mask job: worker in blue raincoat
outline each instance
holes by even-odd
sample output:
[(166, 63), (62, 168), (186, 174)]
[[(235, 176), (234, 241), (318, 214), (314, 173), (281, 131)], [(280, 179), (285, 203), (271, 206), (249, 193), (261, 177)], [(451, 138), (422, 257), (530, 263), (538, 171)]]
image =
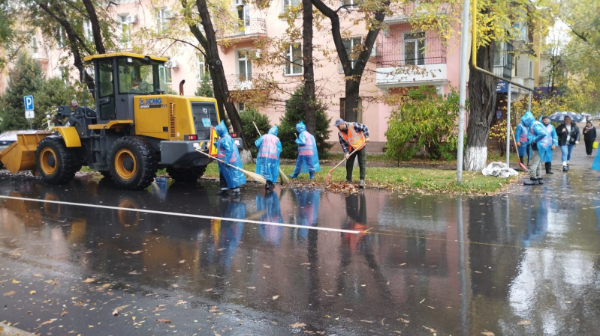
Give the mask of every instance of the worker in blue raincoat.
[(256, 173), (262, 175), (267, 181), (265, 188), (268, 190), (273, 189), (279, 175), (279, 160), (282, 147), (280, 140), (277, 136), (278, 132), (277, 126), (273, 126), (268, 133), (262, 136), (255, 141), (255, 146), (259, 149), (256, 164)]
[(540, 155), (542, 160), (545, 164), (546, 174), (553, 174), (551, 167), (551, 164), (553, 155), (553, 151), (558, 145), (558, 139), (556, 131), (554, 127), (550, 122), (549, 116), (541, 116), (540, 120), (546, 128), (548, 135), (538, 144), (538, 148), (540, 151)]
[(518, 152), (519, 158), (521, 163), (525, 163), (525, 156), (527, 156), (527, 164), (530, 156), (530, 145), (528, 141), (528, 129), (523, 123), (521, 118), (521, 122), (517, 125), (515, 133), (515, 137), (517, 142)]
[(535, 120), (535, 118), (531, 112), (527, 111), (525, 115), (521, 119), (525, 126), (528, 127), (528, 139), (531, 146), (531, 156), (528, 165), (528, 170), (530, 174), (530, 180), (524, 182), (524, 185), (533, 185), (544, 184), (541, 175), (541, 170), (542, 162), (539, 147), (543, 147), (540, 143), (548, 134), (546, 127), (540, 122)]
[(320, 171), (320, 167), (317, 148), (316, 145), (316, 141), (313, 135), (306, 131), (306, 125), (301, 121), (295, 126), (299, 134), (297, 139), (295, 141), (298, 145), (298, 156), (295, 168), (293, 174), (290, 175), (291, 178), (297, 178), (299, 173), (309, 173), (311, 179), (313, 179), (315, 172)]
[[(281, 214), (279, 198), (276, 193), (271, 192), (267, 192), (264, 196), (259, 193), (256, 197), (256, 206), (258, 212), (264, 211), (260, 218), (260, 221), (274, 223), (284, 223)], [(263, 240), (277, 246), (280, 244), (283, 233), (283, 227), (279, 225), (260, 225), (258, 229), (260, 235)]]
[[(230, 135), (225, 124), (222, 120), (221, 123), (214, 128), (220, 138), (217, 144), (217, 158), (222, 161), (236, 167), (243, 168), (240, 155), (237, 147)], [(240, 194), (240, 189), (238, 188), (246, 183), (245, 175), (239, 170), (220, 162), (218, 163), (219, 169), (220, 186), (221, 188), (219, 194), (223, 195), (227, 194), (228, 189), (232, 189), (234, 194)]]

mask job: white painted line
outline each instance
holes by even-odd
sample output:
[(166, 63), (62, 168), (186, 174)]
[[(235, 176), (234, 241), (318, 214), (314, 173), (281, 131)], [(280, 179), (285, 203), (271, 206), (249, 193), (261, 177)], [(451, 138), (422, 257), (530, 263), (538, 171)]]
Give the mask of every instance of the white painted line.
[(277, 226), (302, 229), (318, 230), (323, 231), (358, 234), (363, 231), (331, 228), (325, 227), (318, 227), (290, 224), (270, 222), (231, 218), (202, 215), (160, 211), (144, 209), (122, 208), (124, 207), (109, 206), (92, 204), (47, 200), (8, 196), (0, 195), (0, 199), (9, 199), (26, 201), (44, 203), (59, 204), (63, 205), (76, 206), (114, 210), (122, 210), (126, 211), (161, 215), (185, 217), (203, 219), (229, 221), (265, 225)]

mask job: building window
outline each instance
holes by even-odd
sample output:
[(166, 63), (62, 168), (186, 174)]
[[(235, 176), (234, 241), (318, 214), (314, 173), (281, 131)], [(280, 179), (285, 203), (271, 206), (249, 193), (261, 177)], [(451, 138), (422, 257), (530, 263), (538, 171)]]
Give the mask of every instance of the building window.
[(171, 12), (166, 8), (160, 8), (157, 13), (157, 15), (156, 32), (160, 34), (164, 33), (167, 29), (169, 25), (169, 21), (171, 20), (172, 16)]
[(58, 69), (59, 73), (59, 77), (67, 86), (69, 83), (69, 77), (68, 68), (66, 67), (59, 67)]
[(242, 112), (245, 111), (245, 103), (243, 102), (238, 102), (237, 105), (238, 112)]
[(238, 76), (239, 80), (244, 81), (246, 81), (251, 80), (252, 76), (252, 70), (251, 61), (248, 57), (248, 54), (249, 50), (238, 50), (237, 52), (238, 64)]
[(302, 46), (299, 42), (298, 44), (293, 44), (289, 46), (288, 51), (286, 56), (285, 75), (302, 75), (303, 71), (302, 60)]
[(130, 17), (128, 14), (118, 15), (119, 26), (119, 30), (118, 32), (120, 36), (120, 40), (122, 47), (122, 48), (129, 49), (131, 48), (131, 28)]
[(418, 33), (408, 33), (404, 34), (404, 56), (405, 64), (410, 65), (425, 65), (425, 32), (420, 32)]
[(341, 2), (341, 6), (350, 7), (356, 7), (358, 2), (357, 0), (342, 0)]
[[(362, 41), (361, 37), (353, 37), (355, 38), (344, 39), (343, 42), (344, 45), (347, 53), (351, 61), (351, 67), (353, 70), (355, 66), (357, 61), (358, 55), (361, 51), (357, 47), (362, 45)], [(341, 73), (343, 73), (343, 65), (341, 65), (340, 70)]]
[(529, 63), (529, 78), (534, 78), (533, 74), (534, 72), (534, 65), (533, 61), (530, 60)]
[(293, 7), (297, 7), (299, 5), (300, 1), (301, 0), (283, 0), (283, 10), (284, 12), (288, 10)]
[(83, 26), (84, 38), (88, 41), (93, 41), (93, 32), (92, 25), (91, 21), (87, 20), (83, 22)]
[(39, 47), (37, 35), (36, 36), (35, 34), (30, 37), (30, 48), (31, 52), (35, 55), (37, 55), (39, 51)]
[(66, 44), (65, 35), (64, 31), (62, 27), (59, 27), (55, 32), (55, 37), (57, 45), (58, 48), (62, 48), (65, 47)]
[(159, 67), (159, 77), (161, 81), (160, 80), (161, 84), (163, 82), (168, 84), (172, 83), (172, 69), (169, 67), (167, 67), (162, 65), (160, 66)]
[(507, 65), (507, 59), (506, 55), (507, 51), (506, 48), (506, 44), (503, 42), (499, 42), (501, 43), (496, 43), (496, 47), (494, 53), (494, 66), (502, 67)]
[(199, 54), (197, 58), (197, 82), (201, 82), (207, 72), (206, 62), (205, 61), (205, 57), (203, 54)]
[(238, 1), (238, 3), (236, 3), (236, 9), (238, 14), (239, 24), (241, 28), (246, 27), (250, 25), (250, 19), (249, 6), (245, 4), (241, 1)]

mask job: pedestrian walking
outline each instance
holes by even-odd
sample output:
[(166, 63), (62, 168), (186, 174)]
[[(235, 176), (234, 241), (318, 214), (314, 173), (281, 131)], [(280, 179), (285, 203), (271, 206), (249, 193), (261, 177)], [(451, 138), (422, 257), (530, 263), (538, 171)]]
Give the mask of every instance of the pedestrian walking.
[(255, 145), (259, 149), (257, 157), (255, 173), (262, 175), (267, 181), (265, 188), (268, 190), (273, 189), (276, 182), (279, 176), (280, 154), (282, 151), (282, 146), (278, 136), (278, 130), (277, 126), (273, 126), (269, 131), (268, 134), (263, 135), (255, 141)]
[[(231, 137), (224, 122), (222, 120), (221, 123), (214, 128), (220, 138), (217, 144), (217, 158), (236, 167), (243, 169), (243, 167), (238, 149), (234, 141)], [(233, 194), (240, 194), (240, 187), (246, 183), (245, 175), (238, 170), (219, 162), (218, 164), (219, 168), (220, 191), (219, 195), (227, 195), (228, 189), (232, 189)]]
[(517, 140), (517, 149), (519, 157), (521, 163), (524, 163), (525, 156), (527, 156), (527, 163), (529, 162), (530, 156), (530, 147), (528, 139), (528, 127), (525, 126), (521, 117), (521, 122), (517, 125), (515, 133), (515, 137)]
[(596, 139), (596, 130), (591, 121), (589, 119), (586, 124), (586, 126), (583, 130), (585, 146), (586, 146), (586, 152), (588, 156), (591, 156), (592, 154), (593, 149), (593, 145)]
[[(352, 178), (353, 168), (356, 157), (358, 157), (358, 161), (360, 172), (360, 182), (359, 187), (364, 188), (365, 184), (366, 168), (366, 143), (369, 142), (369, 131), (366, 125), (354, 122), (346, 122), (340, 118), (335, 121), (334, 127), (337, 127), (339, 131), (338, 135), (340, 144), (345, 154), (346, 162), (346, 182), (352, 182)], [(355, 150), (357, 150), (351, 155), (350, 153)]]
[(528, 169), (530, 176), (530, 180), (524, 182), (524, 185), (534, 185), (543, 184), (543, 180), (541, 176), (541, 171), (542, 163), (540, 153), (538, 147), (538, 143), (542, 141), (548, 134), (546, 127), (540, 122), (535, 120), (533, 114), (528, 110), (522, 118), (522, 120), (525, 126), (528, 127), (528, 139), (531, 146), (531, 156), (528, 165)]
[(313, 135), (308, 132), (304, 123), (301, 120), (296, 126), (297, 132), (299, 133), (298, 137), (295, 141), (298, 146), (298, 156), (295, 168), (293, 174), (290, 175), (291, 178), (297, 178), (299, 173), (309, 173), (310, 179), (313, 179), (316, 172), (320, 171), (320, 167), (317, 148), (316, 145), (316, 141)]
[(549, 116), (541, 116), (540, 120), (546, 128), (548, 134), (543, 140), (538, 143), (538, 148), (542, 161), (545, 165), (546, 174), (553, 174), (551, 167), (552, 160), (553, 156), (553, 151), (558, 144), (558, 138), (554, 126), (550, 122)]
[(563, 171), (569, 171), (569, 166), (570, 160), (573, 149), (579, 143), (580, 139), (580, 131), (576, 124), (572, 122), (572, 117), (566, 116), (563, 123), (556, 128), (556, 132), (558, 136), (558, 145), (560, 146), (562, 154), (562, 159)]

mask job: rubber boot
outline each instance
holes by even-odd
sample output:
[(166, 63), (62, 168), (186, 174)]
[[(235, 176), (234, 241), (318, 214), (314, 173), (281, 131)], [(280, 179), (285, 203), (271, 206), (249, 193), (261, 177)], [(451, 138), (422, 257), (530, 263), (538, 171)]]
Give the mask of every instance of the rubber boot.
[(228, 190), (227, 188), (223, 188), (216, 194), (222, 196), (227, 196), (228, 194)]
[(290, 174), (289, 177), (293, 179), (295, 179), (299, 176), (296, 174)]
[(563, 172), (567, 172), (568, 170), (568, 166), (564, 165), (563, 166)]
[(364, 180), (360, 180), (359, 187), (359, 188), (363, 189), (361, 188), (365, 188), (365, 182)]
[(314, 173), (310, 172), (312, 173), (309, 173), (309, 177), (311, 180), (314, 179)]
[(525, 185), (530, 186), (534, 185), (538, 185), (539, 183), (538, 179), (532, 178), (528, 179), (530, 180), (526, 180), (522, 183)]
[(551, 162), (546, 162), (545, 164), (546, 174), (553, 174), (551, 166)]

